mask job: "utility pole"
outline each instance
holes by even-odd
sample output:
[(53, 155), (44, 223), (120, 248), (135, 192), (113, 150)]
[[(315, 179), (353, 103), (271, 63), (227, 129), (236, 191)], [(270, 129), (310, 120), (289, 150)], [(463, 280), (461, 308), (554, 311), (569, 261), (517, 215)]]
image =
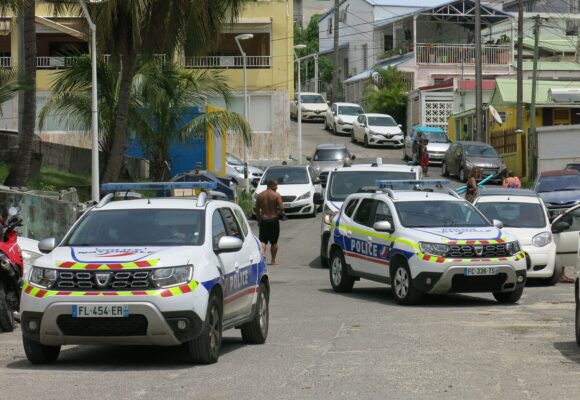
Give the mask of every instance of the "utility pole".
[(536, 120), (535, 116), (536, 112), (536, 102), (537, 68), (539, 53), (539, 38), (541, 19), (539, 15), (534, 16), (534, 47), (533, 70), (532, 81), (531, 100), (529, 114), (530, 125), (529, 130), (528, 141), (529, 179), (535, 179), (537, 173), (538, 141), (536, 129)]
[(315, 61), (314, 68), (314, 92), (319, 93), (319, 72), (318, 67), (319, 69), (318, 60), (318, 55), (317, 53), (314, 57), (314, 63)]
[(339, 6), (340, 0), (334, 0), (334, 42), (335, 60), (334, 83), (334, 94), (333, 92), (334, 101), (338, 101), (340, 91), (339, 86), (340, 82), (339, 71), (339, 13)]
[(477, 141), (486, 142), (486, 136), (483, 127), (482, 110), (483, 112), (482, 85), (482, 63), (481, 40), (481, 4), (480, 0), (475, 0), (475, 68), (476, 90), (476, 134)]
[(524, 23), (523, 0), (518, 0), (518, 31), (517, 54), (517, 93), (516, 116), (516, 133), (523, 133), (522, 127), (523, 123), (523, 35)]

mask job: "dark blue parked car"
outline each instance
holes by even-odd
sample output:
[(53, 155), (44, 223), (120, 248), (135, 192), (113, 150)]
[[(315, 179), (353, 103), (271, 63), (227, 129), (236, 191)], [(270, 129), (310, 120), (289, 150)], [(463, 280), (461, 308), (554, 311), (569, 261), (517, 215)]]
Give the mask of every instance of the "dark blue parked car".
[(542, 172), (537, 179), (534, 185), (534, 189), (543, 200), (547, 208), (551, 220), (559, 215), (564, 213), (570, 208), (580, 203), (580, 172), (573, 170), (555, 170)]

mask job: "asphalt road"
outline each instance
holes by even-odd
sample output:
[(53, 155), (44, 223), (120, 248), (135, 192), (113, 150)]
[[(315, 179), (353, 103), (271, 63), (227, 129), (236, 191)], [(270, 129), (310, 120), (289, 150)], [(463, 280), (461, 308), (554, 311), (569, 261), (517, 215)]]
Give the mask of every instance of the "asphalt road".
[[(48, 366), (32, 366), (25, 360), (19, 332), (0, 334), (0, 386), (3, 399), (350, 399), (577, 399), (580, 376), (580, 349), (574, 342), (574, 285), (562, 284), (551, 287), (537, 285), (526, 288), (518, 305), (498, 305), (490, 295), (453, 295), (428, 297), (421, 306), (407, 307), (397, 305), (388, 286), (361, 280), (350, 294), (336, 294), (331, 290), (327, 269), (320, 268), (318, 256), (320, 219), (291, 219), (282, 223), (279, 259), (280, 265), (271, 267), (270, 333), (266, 345), (248, 346), (243, 344), (238, 331), (226, 331), (219, 363), (209, 366), (191, 366), (185, 363), (179, 348), (75, 346), (64, 347), (58, 363)], [(329, 137), (315, 124), (309, 124), (305, 130), (305, 148)], [(374, 157), (378, 152), (385, 159), (396, 161), (401, 150), (374, 150), (367, 152), (361, 147), (361, 156)]]

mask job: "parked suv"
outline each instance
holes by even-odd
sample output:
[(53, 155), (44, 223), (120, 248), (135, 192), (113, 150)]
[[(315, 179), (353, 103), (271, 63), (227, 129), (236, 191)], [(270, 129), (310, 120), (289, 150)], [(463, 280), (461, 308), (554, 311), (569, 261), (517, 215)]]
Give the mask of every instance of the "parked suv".
[[(517, 240), (488, 221), (480, 212), (454, 192), (444, 193), (421, 189), (406, 191), (384, 189), (355, 194), (346, 198), (339, 215), (333, 219), (328, 251), (330, 255), (330, 280), (333, 289), (338, 292), (346, 292), (352, 290), (355, 280), (362, 278), (390, 284), (396, 301), (401, 304), (414, 304), (420, 302), (424, 293), (492, 292), (497, 301), (504, 303), (516, 303), (520, 298), (524, 289), (526, 278), (526, 266), (525, 257)], [(389, 185), (396, 181), (382, 181), (379, 185)], [(416, 181), (416, 185), (421, 188), (425, 181)]]
[[(60, 244), (56, 245), (54, 238), (39, 242), (39, 249), (46, 254), (36, 260), (24, 283), (21, 307), (21, 321), (24, 349), (28, 360), (33, 363), (49, 363), (57, 360), (61, 345), (75, 344), (183, 346), (184, 355), (192, 362), (213, 363), (218, 360), (223, 329), (240, 328), (244, 343), (265, 343), (268, 331), (269, 282), (267, 270), (258, 241), (252, 233), (242, 210), (234, 203), (216, 200), (206, 201), (205, 192), (197, 198), (153, 198), (110, 202), (113, 196), (112, 192), (78, 220)], [(103, 190), (169, 189), (192, 190), (203, 185), (188, 183), (174, 183), (170, 185), (152, 184), (104, 184)]]
[(480, 167), (482, 171), (482, 178), (493, 175), (492, 181), (500, 183), (507, 174), (507, 168), (500, 157), (492, 146), (482, 142), (460, 141), (451, 145), (446, 152), (442, 162), (442, 175), (447, 176), (451, 174), (457, 176), (461, 182), (466, 182), (470, 175), (471, 171), (474, 167)]
[(553, 171), (545, 171), (540, 174), (536, 180), (533, 188), (543, 200), (549, 212), (550, 219), (554, 219), (559, 215), (564, 213), (570, 208), (580, 203), (580, 172), (573, 170), (555, 170)]
[(318, 144), (312, 157), (308, 155), (307, 160), (309, 161), (311, 169), (315, 176), (319, 178), (321, 184), (325, 186), (329, 171), (334, 168), (341, 167), (348, 163), (356, 158), (354, 154), (352, 154), (344, 144), (334, 143), (329, 144)]

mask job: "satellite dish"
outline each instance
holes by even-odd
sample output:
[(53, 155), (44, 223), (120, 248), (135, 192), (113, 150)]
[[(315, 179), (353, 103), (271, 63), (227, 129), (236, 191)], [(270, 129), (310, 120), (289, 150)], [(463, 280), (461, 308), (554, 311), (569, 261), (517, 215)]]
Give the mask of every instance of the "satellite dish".
[(489, 105), (489, 110), (491, 113), (495, 121), (500, 125), (504, 124), (503, 123), (503, 121), (500, 115), (496, 109), (491, 105)]

